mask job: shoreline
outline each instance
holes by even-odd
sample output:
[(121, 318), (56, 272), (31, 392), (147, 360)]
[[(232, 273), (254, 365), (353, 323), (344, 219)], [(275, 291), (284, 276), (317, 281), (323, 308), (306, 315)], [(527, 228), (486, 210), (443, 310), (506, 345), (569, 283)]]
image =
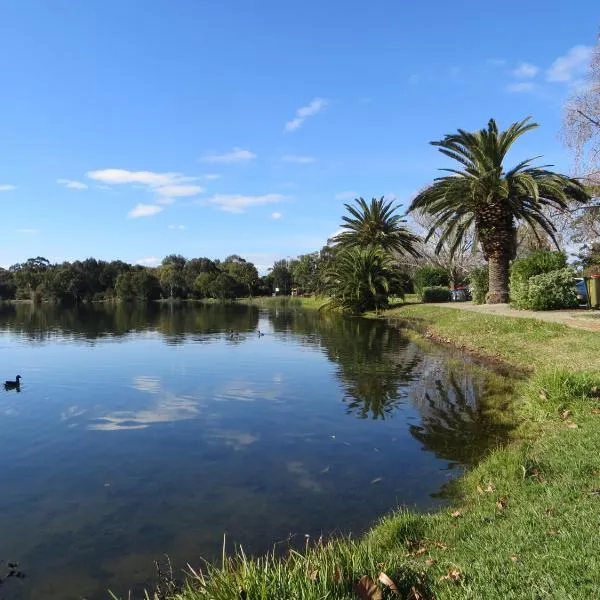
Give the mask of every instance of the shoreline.
[(541, 598), (600, 597), (600, 561), (595, 550), (600, 539), (595, 524), (599, 505), (594, 490), (600, 487), (600, 462), (596, 450), (600, 445), (600, 338), (595, 333), (532, 320), (483, 315), (471, 312), (459, 315), (452, 309), (410, 304), (382, 311), (377, 318), (406, 320), (418, 323), (429, 334), (423, 337), (434, 342), (440, 340), (485, 361), (491, 358), (508, 367), (521, 366), (526, 375), (514, 384), (514, 415), (505, 415), (515, 429), (514, 439), (491, 452), (452, 483), (454, 497), (450, 506), (433, 513), (414, 513), (402, 509), (382, 517), (361, 539), (339, 539), (307, 546), (305, 552), (278, 559), (270, 555), (253, 560), (238, 552), (218, 566), (207, 566), (204, 573), (190, 573), (181, 592), (167, 597), (179, 600), (238, 600), (242, 591), (250, 598), (350, 598), (363, 575), (376, 581), (382, 571), (394, 582), (401, 594), (410, 598), (463, 599), (531, 598), (533, 585)]

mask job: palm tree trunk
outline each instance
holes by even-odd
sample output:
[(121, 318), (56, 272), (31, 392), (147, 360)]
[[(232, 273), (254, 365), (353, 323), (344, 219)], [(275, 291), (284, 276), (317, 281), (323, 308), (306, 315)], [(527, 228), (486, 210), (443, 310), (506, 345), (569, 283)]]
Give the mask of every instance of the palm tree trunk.
[(488, 256), (489, 276), (489, 291), (487, 297), (487, 304), (509, 303), (509, 268), (511, 256), (511, 251), (507, 248), (502, 248)]

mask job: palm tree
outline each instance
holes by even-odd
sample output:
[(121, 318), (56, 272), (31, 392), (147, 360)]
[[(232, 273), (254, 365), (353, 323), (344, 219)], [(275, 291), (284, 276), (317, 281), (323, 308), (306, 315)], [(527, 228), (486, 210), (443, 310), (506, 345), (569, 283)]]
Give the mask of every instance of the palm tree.
[(325, 276), (325, 289), (329, 296), (328, 304), (341, 309), (356, 314), (373, 309), (377, 310), (387, 304), (389, 293), (394, 289), (397, 279), (393, 266), (391, 257), (380, 248), (372, 245), (365, 248), (354, 247), (346, 249), (340, 252), (333, 261)]
[(402, 224), (406, 222), (399, 214), (394, 214), (399, 207), (393, 205), (393, 201), (385, 201), (384, 196), (379, 199), (372, 198), (370, 205), (362, 198), (355, 199), (356, 207), (349, 204), (344, 205), (351, 216), (343, 216), (342, 232), (333, 239), (343, 248), (364, 247), (369, 245), (378, 246), (387, 252), (396, 252), (400, 254), (411, 254), (415, 257), (418, 253), (414, 246), (418, 239)]
[(579, 182), (566, 176), (548, 170), (549, 165), (537, 167), (531, 166), (533, 158), (522, 161), (510, 170), (505, 171), (503, 163), (509, 149), (520, 136), (538, 126), (528, 118), (513, 124), (505, 131), (499, 132), (495, 121), (491, 118), (486, 129), (475, 132), (460, 131), (447, 135), (440, 141), (431, 142), (442, 153), (460, 163), (460, 169), (442, 169), (452, 174), (440, 177), (413, 200), (408, 212), (418, 210), (436, 217), (426, 240), (436, 231), (442, 231), (437, 248), (438, 252), (447, 240), (453, 253), (466, 235), (473, 232), (489, 264), (489, 286), (488, 303), (508, 302), (509, 263), (515, 257), (517, 224), (523, 223), (532, 229), (545, 232), (558, 247), (554, 226), (542, 211), (548, 206), (564, 210), (571, 201), (582, 202), (589, 200), (589, 195)]

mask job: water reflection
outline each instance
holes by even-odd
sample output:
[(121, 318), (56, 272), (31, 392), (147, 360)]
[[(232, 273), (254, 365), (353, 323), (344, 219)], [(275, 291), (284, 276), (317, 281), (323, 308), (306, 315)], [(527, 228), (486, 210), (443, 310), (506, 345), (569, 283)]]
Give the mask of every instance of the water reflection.
[[(158, 305), (149, 307), (92, 305), (66, 310), (51, 306), (0, 306), (0, 342), (9, 372), (21, 372), (26, 379), (20, 395), (0, 392), (0, 469), (2, 473), (0, 557), (19, 559), (29, 576), (9, 593), (16, 600), (74, 598), (103, 599), (108, 585), (125, 597), (128, 587), (141, 588), (152, 576), (152, 560), (168, 552), (177, 570), (201, 556), (213, 559), (219, 552), (223, 533), (252, 552), (263, 552), (277, 540), (331, 531), (360, 532), (379, 515), (401, 503), (429, 510), (441, 501), (434, 496), (454, 474), (507, 434), (493, 417), (493, 409), (505, 410), (508, 383), (462, 359), (450, 360), (444, 351), (423, 349), (383, 323), (326, 313), (282, 310), (265, 311), (239, 306)], [(240, 333), (231, 340), (230, 329)]]

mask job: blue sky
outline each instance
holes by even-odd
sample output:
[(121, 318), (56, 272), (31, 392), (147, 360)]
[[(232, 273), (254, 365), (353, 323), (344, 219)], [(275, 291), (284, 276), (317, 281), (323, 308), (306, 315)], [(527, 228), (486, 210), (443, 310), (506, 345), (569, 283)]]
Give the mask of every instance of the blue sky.
[(563, 100), (580, 83), (599, 24), (596, 2), (558, 3), (505, 1), (500, 5), (473, 1), (404, 3), (390, 0), (204, 0), (104, 0), (100, 2), (74, 2), (70, 0), (5, 0), (0, 11), (0, 203), (3, 227), (0, 264), (5, 266), (40, 254), (55, 262), (91, 256), (152, 264), (168, 253), (219, 258), (237, 252), (264, 268), (275, 259), (318, 249), (339, 226), (344, 202), (355, 195), (393, 195), (404, 204), (445, 165), (429, 142), (459, 128), (480, 128), (493, 116), (503, 126), (531, 114), (543, 126), (522, 140), (513, 157), (543, 154), (545, 160), (568, 172), (572, 159), (558, 138)]

